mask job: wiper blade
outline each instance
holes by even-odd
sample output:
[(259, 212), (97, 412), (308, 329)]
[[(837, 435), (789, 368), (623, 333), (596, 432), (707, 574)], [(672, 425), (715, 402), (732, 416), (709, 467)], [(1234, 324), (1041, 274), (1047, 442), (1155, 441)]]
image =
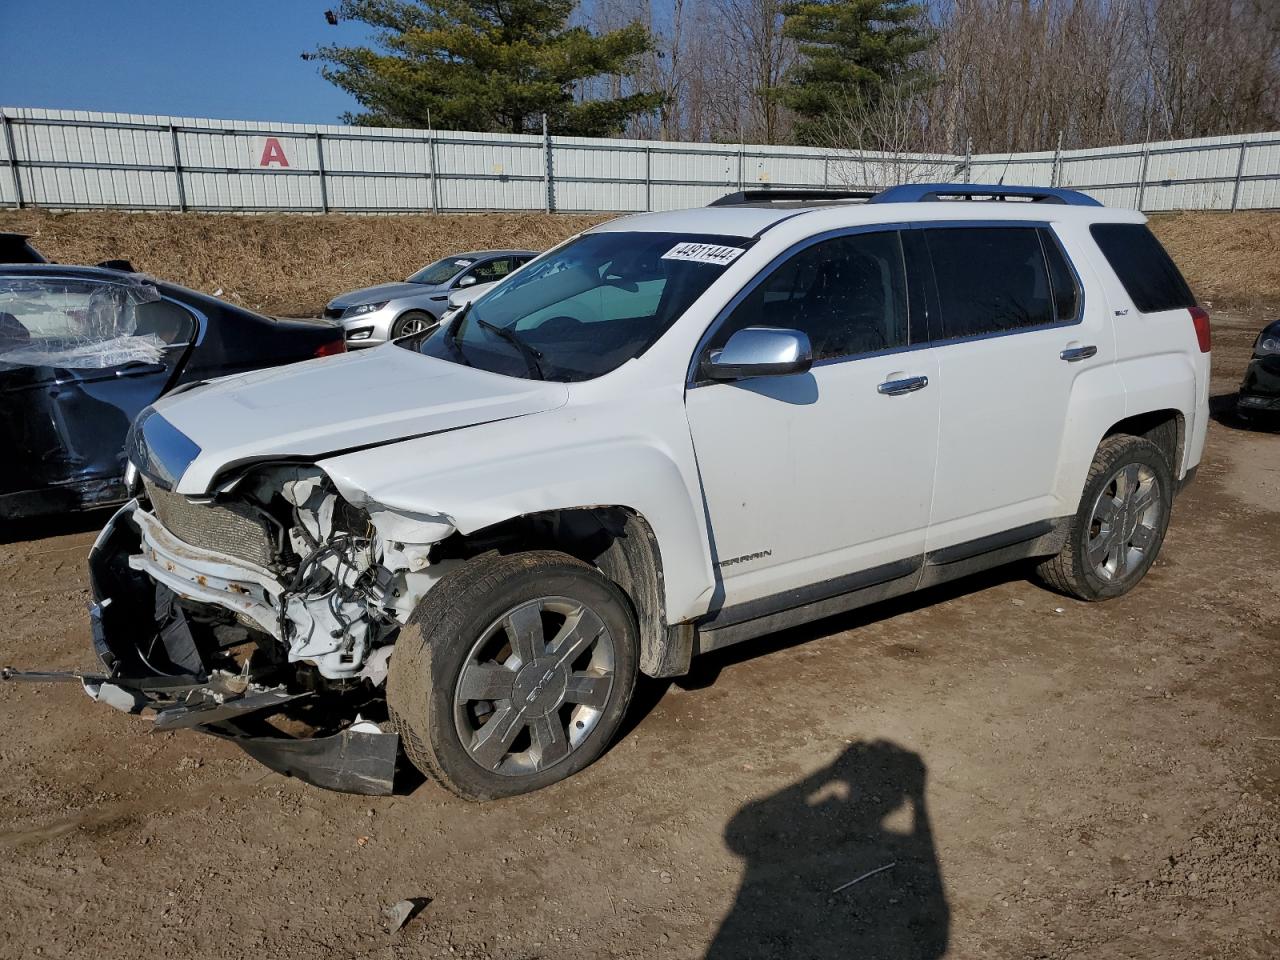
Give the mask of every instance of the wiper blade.
[(478, 325), (514, 346), (519, 351), (526, 362), (531, 372), (540, 380), (545, 380), (546, 378), (540, 362), (544, 356), (541, 352), (524, 341), (510, 329), (492, 323), (478, 316), (476, 320)]

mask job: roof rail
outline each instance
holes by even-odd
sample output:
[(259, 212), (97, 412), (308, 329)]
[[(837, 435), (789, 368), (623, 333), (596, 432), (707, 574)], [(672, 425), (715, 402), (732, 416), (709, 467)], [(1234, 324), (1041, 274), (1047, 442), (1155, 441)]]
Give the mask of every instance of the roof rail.
[(724, 196), (707, 205), (711, 207), (777, 203), (800, 203), (805, 202), (869, 200), (877, 195), (877, 191), (864, 189), (831, 189), (823, 188), (779, 189), (765, 188), (738, 191)]
[(1013, 186), (961, 183), (935, 183), (931, 184), (904, 184), (889, 188), (875, 195), (868, 202), (877, 203), (925, 202), (956, 198), (980, 198), (998, 201), (1004, 201), (1012, 199), (1043, 203), (1082, 206), (1103, 206), (1100, 202), (1079, 191), (1057, 188), (1029, 186)]

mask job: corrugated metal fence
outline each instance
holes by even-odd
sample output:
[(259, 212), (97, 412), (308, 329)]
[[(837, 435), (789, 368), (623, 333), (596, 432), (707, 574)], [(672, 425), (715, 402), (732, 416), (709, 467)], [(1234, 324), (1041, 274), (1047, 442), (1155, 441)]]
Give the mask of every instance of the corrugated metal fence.
[(262, 211), (399, 213), (429, 211), (533, 210), (572, 212), (663, 210), (702, 205), (727, 192), (743, 188), (882, 185), (904, 181), (960, 181), (1058, 185), (1084, 190), (1107, 204), (1153, 211), (1179, 209), (1252, 209), (1280, 207), (1280, 132), (1090, 149), (1017, 154), (893, 156), (801, 148), (453, 132), (200, 119), (23, 108), (0, 108), (0, 205), (69, 209), (104, 208), (245, 212)]

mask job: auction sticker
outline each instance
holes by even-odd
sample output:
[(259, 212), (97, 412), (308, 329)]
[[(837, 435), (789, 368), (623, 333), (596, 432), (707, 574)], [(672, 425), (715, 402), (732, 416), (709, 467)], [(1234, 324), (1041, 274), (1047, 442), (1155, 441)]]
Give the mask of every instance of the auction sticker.
[(744, 248), (696, 242), (683, 242), (676, 245), (666, 253), (662, 255), (662, 259), (689, 261), (723, 266), (728, 264), (745, 252)]

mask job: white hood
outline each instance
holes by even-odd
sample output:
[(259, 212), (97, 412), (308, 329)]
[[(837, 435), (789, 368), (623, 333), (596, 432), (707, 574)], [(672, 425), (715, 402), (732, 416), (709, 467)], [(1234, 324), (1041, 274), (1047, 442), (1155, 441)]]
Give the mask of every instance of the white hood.
[(273, 458), (314, 457), (553, 409), (566, 403), (568, 390), (564, 384), (512, 378), (424, 356), (399, 346), (390, 345), (227, 378), (156, 402), (154, 410), (201, 450), (179, 479), (178, 492), (193, 495), (204, 493), (217, 474), (241, 462)]

